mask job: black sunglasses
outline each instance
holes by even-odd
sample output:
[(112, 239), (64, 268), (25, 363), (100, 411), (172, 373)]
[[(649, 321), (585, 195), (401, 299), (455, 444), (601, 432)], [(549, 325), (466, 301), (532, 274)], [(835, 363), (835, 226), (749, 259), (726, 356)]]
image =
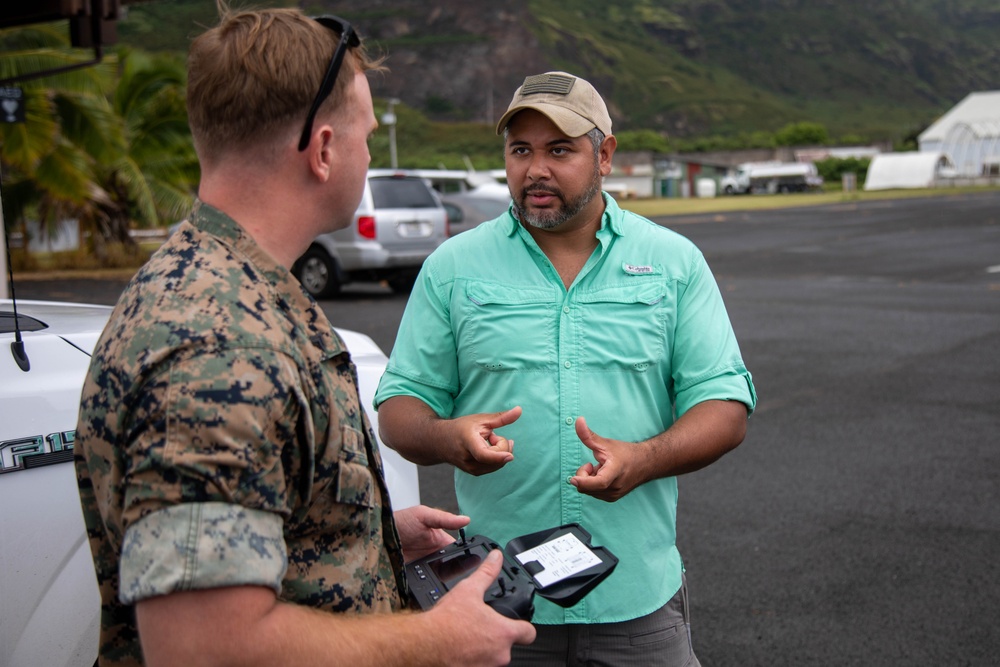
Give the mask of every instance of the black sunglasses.
[(300, 152), (305, 150), (310, 143), (312, 130), (315, 118), (319, 108), (332, 91), (341, 67), (344, 56), (348, 47), (355, 48), (360, 45), (360, 39), (350, 23), (338, 17), (332, 16), (313, 17), (318, 23), (340, 35), (340, 40), (335, 50), (316, 96), (313, 101), (305, 122), (298, 146)]

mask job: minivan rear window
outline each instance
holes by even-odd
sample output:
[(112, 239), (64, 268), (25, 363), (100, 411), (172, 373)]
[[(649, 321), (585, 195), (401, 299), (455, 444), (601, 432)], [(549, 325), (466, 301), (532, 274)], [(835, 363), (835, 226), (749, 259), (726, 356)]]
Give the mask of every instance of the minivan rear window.
[(439, 205), (431, 193), (428, 185), (422, 180), (418, 178), (390, 178), (369, 178), (375, 208), (379, 209), (392, 208), (433, 208)]

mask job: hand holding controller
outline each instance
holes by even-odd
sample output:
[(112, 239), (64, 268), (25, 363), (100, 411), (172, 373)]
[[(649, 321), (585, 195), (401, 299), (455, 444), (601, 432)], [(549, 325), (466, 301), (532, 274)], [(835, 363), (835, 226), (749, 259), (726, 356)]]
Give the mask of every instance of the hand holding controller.
[[(572, 523), (511, 539), (503, 553), (503, 565), (496, 579), (484, 593), (484, 602), (502, 615), (512, 619), (531, 620), (534, 612), (533, 595), (537, 593), (547, 600), (566, 608), (573, 606), (613, 572), (619, 560), (605, 547), (591, 545), (591, 534), (578, 524)], [(460, 529), (460, 539), (434, 553), (406, 564), (406, 576), (413, 605), (425, 610), (430, 609), (450, 590), (478, 569), (492, 550), (499, 550), (499, 544), (479, 534), (467, 540), (464, 529)]]
[[(492, 550), (500, 548), (494, 541), (480, 535), (466, 538), (464, 530), (460, 530), (460, 539), (435, 553), (407, 564), (406, 573), (412, 599), (420, 609), (430, 609), (441, 597), (478, 568)], [(511, 619), (531, 620), (534, 611), (533, 598), (535, 589), (530, 577), (519, 565), (504, 556), (504, 563), (496, 580), (485, 593), (484, 602), (499, 613)]]

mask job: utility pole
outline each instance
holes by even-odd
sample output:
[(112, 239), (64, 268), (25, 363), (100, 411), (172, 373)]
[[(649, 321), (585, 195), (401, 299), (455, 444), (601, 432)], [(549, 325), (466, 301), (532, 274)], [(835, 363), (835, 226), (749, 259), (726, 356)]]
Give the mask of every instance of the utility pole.
[(387, 100), (388, 107), (381, 119), (383, 124), (389, 128), (390, 154), (390, 164), (393, 169), (398, 168), (397, 150), (396, 141), (396, 132), (397, 118), (394, 112), (394, 106), (400, 103), (400, 100), (396, 98), (391, 98)]

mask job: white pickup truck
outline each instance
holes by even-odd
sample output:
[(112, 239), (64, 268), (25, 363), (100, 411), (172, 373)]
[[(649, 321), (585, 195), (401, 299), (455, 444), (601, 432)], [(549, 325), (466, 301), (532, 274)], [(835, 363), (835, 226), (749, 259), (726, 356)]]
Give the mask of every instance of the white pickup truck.
[[(0, 667), (91, 667), (96, 660), (100, 601), (77, 491), (72, 453), (81, 389), (92, 351), (111, 312), (111, 307), (19, 300), (16, 305), (26, 364), (16, 361), (13, 306), (10, 300), (0, 300), (0, 533)], [(371, 401), (387, 358), (369, 336), (339, 329), (357, 367), (362, 401), (375, 425)], [(380, 447), (393, 506), (399, 509), (420, 503), (417, 468), (384, 446)]]
[(738, 165), (733, 171), (719, 181), (719, 190), (726, 194), (734, 194), (803, 192), (820, 187), (823, 181), (812, 162), (794, 163), (772, 162), (752, 162)]

